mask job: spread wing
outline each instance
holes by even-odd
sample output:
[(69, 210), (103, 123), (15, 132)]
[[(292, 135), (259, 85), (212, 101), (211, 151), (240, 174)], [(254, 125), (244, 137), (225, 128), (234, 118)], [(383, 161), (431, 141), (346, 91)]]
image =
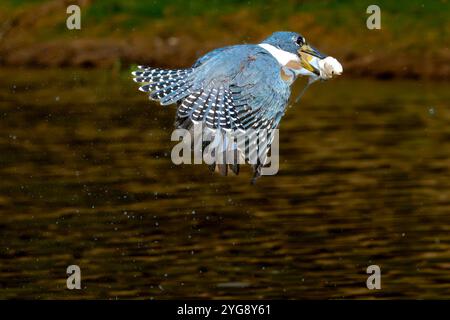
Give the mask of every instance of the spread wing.
[(180, 122), (189, 119), (195, 122), (204, 122), (210, 129), (238, 129), (242, 130), (255, 129), (269, 129), (277, 127), (285, 109), (290, 93), (290, 85), (281, 78), (280, 67), (277, 61), (263, 49), (256, 46), (234, 46), (224, 50), (211, 52), (209, 59), (205, 59), (208, 55), (199, 60), (198, 65), (192, 78), (193, 86), (189, 95), (182, 101), (177, 114)]
[[(290, 83), (282, 80), (280, 65), (269, 53), (259, 46), (251, 45), (243, 45), (218, 49), (207, 54), (198, 60), (191, 69), (179, 70), (165, 70), (142, 67), (133, 73), (135, 82), (144, 83), (139, 89), (150, 93), (150, 98), (159, 100), (162, 105), (166, 105), (177, 102), (179, 106), (177, 112), (177, 126), (189, 128), (196, 123), (202, 123), (215, 132), (230, 131), (244, 133), (250, 141), (257, 140), (260, 147), (249, 152), (249, 144), (244, 140), (229, 142), (233, 150), (239, 152), (246, 159), (258, 159), (255, 164), (255, 177), (259, 176), (259, 171), (266, 161), (269, 148), (273, 139), (273, 129), (277, 128), (285, 110), (290, 94)], [(261, 138), (257, 136), (261, 130), (266, 130), (268, 134)], [(234, 162), (234, 169), (240, 167)]]

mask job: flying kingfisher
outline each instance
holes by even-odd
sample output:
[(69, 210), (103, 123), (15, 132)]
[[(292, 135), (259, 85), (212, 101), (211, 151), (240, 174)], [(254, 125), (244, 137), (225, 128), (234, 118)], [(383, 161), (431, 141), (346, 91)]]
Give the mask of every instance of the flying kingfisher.
[[(137, 71), (132, 72), (134, 81), (141, 84), (139, 90), (149, 94), (150, 99), (159, 101), (161, 105), (178, 104), (175, 124), (177, 128), (191, 129), (195, 124), (201, 124), (206, 128), (215, 132), (232, 131), (247, 132), (251, 130), (267, 130), (272, 131), (278, 127), (281, 119), (285, 112), (291, 92), (291, 86), (298, 76), (308, 76), (310, 83), (317, 80), (326, 80), (342, 73), (343, 69), (341, 65), (336, 59), (326, 56), (308, 44), (300, 33), (282, 31), (274, 33), (259, 44), (248, 44), (229, 46), (216, 49), (199, 58), (191, 68), (171, 70), (143, 66), (139, 66)], [(228, 166), (235, 174), (239, 173), (239, 164), (235, 161), (230, 164), (219, 164), (218, 160), (210, 166), (226, 176)], [(264, 160), (259, 160), (253, 165), (254, 173), (253, 182), (261, 173), (261, 168), (266, 164)], [(268, 151), (274, 135), (265, 140), (264, 155)], [(245, 156), (245, 148), (233, 142), (234, 148)]]

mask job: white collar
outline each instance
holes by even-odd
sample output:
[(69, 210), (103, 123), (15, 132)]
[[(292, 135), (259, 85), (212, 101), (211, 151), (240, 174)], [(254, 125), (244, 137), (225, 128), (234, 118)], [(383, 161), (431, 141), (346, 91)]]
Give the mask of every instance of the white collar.
[(280, 65), (284, 66), (289, 62), (293, 60), (295, 61), (299, 61), (300, 60), (298, 56), (289, 52), (283, 50), (275, 47), (275, 46), (266, 43), (262, 43), (258, 45), (270, 53), (280, 64)]

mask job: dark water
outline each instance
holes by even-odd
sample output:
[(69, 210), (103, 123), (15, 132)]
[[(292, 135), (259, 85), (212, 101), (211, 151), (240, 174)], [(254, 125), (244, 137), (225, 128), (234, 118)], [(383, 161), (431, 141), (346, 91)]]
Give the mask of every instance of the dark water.
[[(249, 298), (450, 298), (450, 119), (448, 83), (352, 80), (341, 80), (315, 85), (306, 94), (300, 105), (290, 108), (281, 125), (280, 147), (281, 166), (278, 175), (261, 178), (254, 187), (250, 185), (250, 169), (244, 170), (240, 176), (225, 178), (211, 174), (205, 166), (175, 166), (170, 161), (172, 123), (175, 108), (151, 105), (146, 98), (125, 75), (94, 71), (46, 71), (2, 70), (0, 77), (0, 298), (7, 298)], [(366, 288), (366, 267), (373, 264), (379, 265), (382, 273), (382, 289), (375, 292)], [(72, 264), (80, 265), (83, 290), (66, 290), (66, 267)]]

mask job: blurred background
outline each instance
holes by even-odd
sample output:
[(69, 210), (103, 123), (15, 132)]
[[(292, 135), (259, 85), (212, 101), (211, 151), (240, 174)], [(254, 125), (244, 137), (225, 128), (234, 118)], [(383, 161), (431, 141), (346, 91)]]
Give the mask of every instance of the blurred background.
[[(294, 0), (278, 1), (201, 0), (189, 1), (180, 0), (154, 1), (88, 0), (78, 1), (4, 0), (0, 6), (0, 57), (2, 65), (45, 67), (118, 67), (138, 62), (170, 67), (190, 65), (197, 57), (214, 48), (237, 43), (253, 43), (258, 42), (277, 30), (295, 30), (302, 33), (314, 45), (331, 55), (339, 57), (345, 65), (347, 75), (360, 75), (384, 78), (400, 77), (413, 78), (449, 78), (450, 71), (448, 46), (449, 32), (449, 5), (447, 0), (422, 1), (416, 0), (378, 1), (382, 16), (382, 31), (366, 29), (366, 9), (372, 3), (368, 1), (342, 0), (298, 1)], [(76, 3), (81, 6), (82, 14), (81, 30), (69, 31), (66, 26), (66, 6)]]
[[(354, 1), (350, 0), (260, 1), (173, 0), (159, 1), (118, 0), (78, 1), (1, 0), (0, 13), (0, 298), (76, 299), (269, 298), (305, 299), (378, 298), (450, 298), (450, 100), (449, 3), (445, 0)], [(263, 176), (254, 186), (250, 185), (251, 171), (246, 167), (237, 178), (212, 175), (205, 166), (174, 166), (170, 159), (175, 108), (156, 105), (139, 92), (129, 73), (136, 64), (173, 68), (189, 67), (199, 56), (214, 48), (237, 43), (258, 43), (274, 31), (287, 30), (301, 32), (312, 45), (343, 62), (344, 74), (338, 79), (312, 85), (299, 104), (291, 104), (280, 126), (280, 172), (275, 176)], [(72, 264), (81, 266), (82, 290), (66, 289), (66, 267)], [(81, 6), (81, 30), (66, 29), (66, 7), (73, 3)], [(366, 268), (373, 263), (381, 267), (382, 290), (368, 290)], [(367, 9), (372, 3), (381, 7), (381, 30), (366, 29)], [(306, 80), (300, 79), (294, 89), (293, 97), (300, 91)]]

